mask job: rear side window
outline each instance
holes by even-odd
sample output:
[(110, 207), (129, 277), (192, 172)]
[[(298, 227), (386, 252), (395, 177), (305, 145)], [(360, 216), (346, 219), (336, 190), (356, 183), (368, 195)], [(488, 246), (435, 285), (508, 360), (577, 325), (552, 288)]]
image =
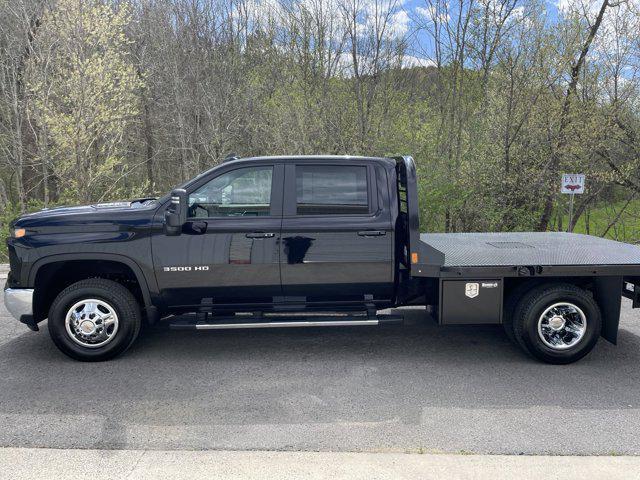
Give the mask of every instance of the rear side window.
[(329, 215), (352, 214), (369, 214), (367, 178), (367, 166), (327, 165), (296, 165), (297, 215)]

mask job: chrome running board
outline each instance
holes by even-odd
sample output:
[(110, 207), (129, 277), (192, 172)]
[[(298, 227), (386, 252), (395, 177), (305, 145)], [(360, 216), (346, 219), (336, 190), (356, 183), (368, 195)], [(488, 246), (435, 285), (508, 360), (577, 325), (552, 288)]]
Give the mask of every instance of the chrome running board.
[(170, 324), (170, 328), (175, 329), (200, 330), (215, 330), (248, 329), (285, 328), (339, 327), (360, 326), (376, 326), (384, 324), (395, 324), (402, 323), (404, 317), (397, 315), (380, 315), (375, 318), (359, 317), (350, 317), (338, 319), (335, 317), (328, 317), (314, 318), (314, 320), (301, 320), (245, 322), (238, 321), (231, 323), (197, 322), (189, 321), (180, 321)]

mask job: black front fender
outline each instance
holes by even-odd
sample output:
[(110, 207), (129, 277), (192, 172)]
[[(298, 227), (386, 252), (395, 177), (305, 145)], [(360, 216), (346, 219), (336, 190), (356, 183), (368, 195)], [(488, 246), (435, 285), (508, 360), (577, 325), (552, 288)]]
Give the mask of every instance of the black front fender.
[(35, 287), (35, 282), (38, 272), (43, 266), (58, 262), (72, 261), (77, 260), (98, 260), (111, 261), (123, 264), (129, 267), (133, 272), (139, 284), (145, 307), (150, 307), (152, 304), (150, 290), (158, 291), (154, 277), (147, 279), (138, 263), (132, 259), (123, 255), (108, 253), (98, 253), (92, 252), (90, 253), (77, 253), (59, 254), (43, 257), (35, 261), (29, 271), (27, 284), (32, 288)]

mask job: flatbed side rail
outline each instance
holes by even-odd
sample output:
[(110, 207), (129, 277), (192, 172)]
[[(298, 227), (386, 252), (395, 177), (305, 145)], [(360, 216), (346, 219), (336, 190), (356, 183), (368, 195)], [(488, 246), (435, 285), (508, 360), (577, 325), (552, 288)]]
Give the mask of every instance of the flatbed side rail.
[[(440, 276), (444, 278), (478, 278), (483, 276), (496, 278), (501, 277), (575, 277), (622, 276), (637, 275), (640, 270), (640, 265), (553, 265), (500, 265), (496, 266), (488, 264), (481, 266), (446, 266), (441, 268)], [(636, 292), (640, 292), (640, 287), (637, 287)], [(640, 280), (635, 282), (640, 285)]]
[(396, 162), (396, 169), (398, 180), (398, 189), (400, 216), (400, 225), (404, 230), (403, 234), (406, 245), (406, 251), (401, 256), (401, 261), (407, 268), (410, 274), (416, 276), (436, 276), (444, 264), (444, 254), (438, 250), (420, 241), (418, 188), (415, 162), (411, 156), (399, 156), (393, 158)]

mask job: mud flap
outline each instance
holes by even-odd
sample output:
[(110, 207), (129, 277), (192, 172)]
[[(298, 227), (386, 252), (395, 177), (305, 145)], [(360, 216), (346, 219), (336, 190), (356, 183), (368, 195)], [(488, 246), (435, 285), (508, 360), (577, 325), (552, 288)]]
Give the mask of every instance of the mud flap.
[(613, 277), (595, 277), (595, 299), (599, 306), (602, 314), (602, 327), (601, 336), (613, 344), (617, 344), (617, 339), (621, 308), (621, 304), (623, 281), (623, 277), (619, 276)]

